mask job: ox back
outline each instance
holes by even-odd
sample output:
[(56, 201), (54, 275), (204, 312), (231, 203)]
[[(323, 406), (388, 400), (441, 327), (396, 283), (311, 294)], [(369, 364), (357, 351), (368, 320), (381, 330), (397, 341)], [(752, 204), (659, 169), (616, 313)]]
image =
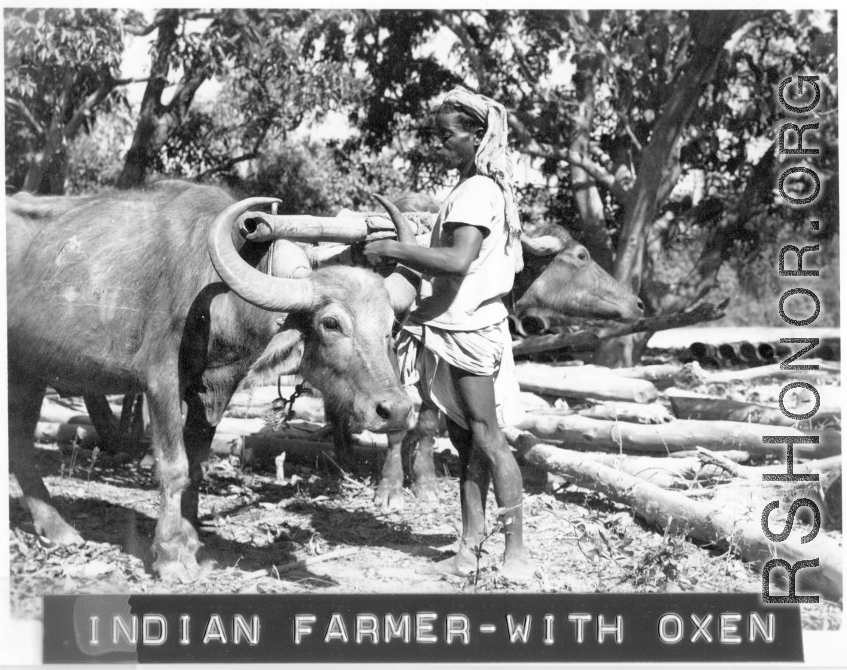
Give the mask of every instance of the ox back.
[[(396, 381), (387, 353), (393, 316), (390, 292), (376, 273), (354, 268), (326, 269), (305, 280), (315, 291), (312, 306), (299, 306), (280, 327), (284, 315), (246, 303), (221, 281), (210, 260), (207, 242), (211, 228), (224, 230), (223, 237), (237, 248), (242, 241), (235, 228), (221, 229), (224, 213), (234, 210), (233, 199), (219, 188), (166, 180), (146, 189), (80, 198), (7, 198), (7, 225), (10, 462), (37, 530), (55, 542), (80, 543), (83, 538), (59, 516), (32, 461), (32, 438), (46, 385), (73, 394), (146, 392), (149, 403), (153, 445), (160, 485), (160, 510), (153, 550), (157, 560), (152, 567), (164, 577), (192, 580), (200, 573), (195, 555), (200, 543), (191, 522), (197, 519), (199, 482), (214, 432), (235, 388), (248, 372), (263, 367), (301, 363), (300, 372), (319, 390), (356, 415), (372, 430), (392, 430), (407, 425), (411, 404)], [(267, 244), (248, 243), (235, 256), (244, 267), (267, 271)], [(187, 418), (182, 419), (181, 400), (187, 404)]]
[[(17, 257), (8, 258), (8, 326), (9, 358), (15, 370), (67, 392), (124, 393), (146, 390), (153, 375), (166, 368), (172, 376), (179, 366), (180, 378), (190, 385), (200, 383), (211, 359), (230, 368), (231, 375), (243, 375), (274, 334), (276, 315), (253, 307), (236, 298), (218, 278), (207, 256), (206, 239), (212, 219), (233, 200), (221, 189), (168, 180), (145, 190), (82, 198), (71, 206), (59, 207), (55, 217), (41, 204), (34, 221), (25, 204), (12, 210), (16, 220), (28, 220), (29, 245), (16, 245)], [(263, 250), (249, 247), (252, 263), (264, 263)]]

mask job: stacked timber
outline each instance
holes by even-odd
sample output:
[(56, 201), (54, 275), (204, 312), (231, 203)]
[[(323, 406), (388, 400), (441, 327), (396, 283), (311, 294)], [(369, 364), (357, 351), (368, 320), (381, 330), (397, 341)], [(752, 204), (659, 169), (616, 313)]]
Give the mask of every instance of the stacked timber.
[[(770, 365), (784, 360), (800, 349), (798, 344), (791, 345), (777, 341), (762, 341), (758, 342), (744, 341), (727, 342), (719, 344), (696, 341), (689, 345), (688, 350), (691, 358), (696, 361), (705, 369), (717, 370), (718, 369), (743, 368)], [(830, 362), (840, 361), (840, 338), (823, 338), (811, 353), (825, 361)]]
[[(615, 370), (596, 365), (565, 366), (525, 362), (515, 365), (525, 417), (520, 425), (506, 429), (506, 437), (524, 467), (541, 470), (547, 477), (592, 490), (630, 507), (635, 514), (662, 529), (678, 530), (699, 541), (724, 545), (749, 560), (759, 560), (777, 551), (790, 562), (820, 557), (821, 569), (808, 570), (822, 596), (838, 600), (841, 596), (840, 548), (830, 536), (816, 540), (813, 557), (798, 539), (804, 531), (799, 526), (785, 544), (763, 542), (760, 517), (763, 506), (785, 492), (769, 490), (761, 475), (786, 473), (786, 443), (764, 443), (763, 436), (794, 438), (793, 472), (819, 474), (824, 530), (840, 529), (841, 436), (840, 363), (804, 358), (803, 363), (820, 367), (813, 371), (782, 370), (778, 362), (739, 370), (703, 371), (699, 365), (647, 365)], [(271, 421), (275, 402), (294, 393), (294, 387), (271, 386), (237, 392), (211, 446), (219, 456), (234, 457), (255, 468), (276, 469), (281, 452), (286, 454), (285, 463), (313, 465), (325, 457), (335, 463), (331, 426), (327, 425), (320, 397), (300, 396), (294, 402), (294, 415), (290, 421)], [(85, 421), (82, 407), (47, 398), (37, 432), (43, 440), (72, 442), (74, 451), (90, 447), (97, 432)], [(364, 458), (385, 450), (387, 436), (363, 433), (353, 436), (354, 452)], [(800, 386), (782, 394), (786, 379), (801, 379), (814, 377), (817, 396)], [(818, 408), (811, 420), (793, 422), (780, 409), (780, 396), (783, 408), (796, 415)], [(755, 504), (744, 509), (730, 495), (758, 496)], [(783, 521), (775, 515), (771, 528)]]

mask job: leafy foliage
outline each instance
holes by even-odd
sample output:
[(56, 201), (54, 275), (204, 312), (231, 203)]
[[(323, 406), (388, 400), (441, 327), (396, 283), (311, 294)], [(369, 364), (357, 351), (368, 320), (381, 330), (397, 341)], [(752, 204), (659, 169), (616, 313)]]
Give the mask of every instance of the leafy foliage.
[[(112, 92), (79, 116), (81, 130), (91, 130), (94, 114), (120, 107), (118, 69), (121, 41), (127, 33), (152, 35), (151, 73), (118, 186), (138, 185), (155, 172), (264, 188), (285, 184), (290, 202), (302, 202), (315, 211), (343, 205), (370, 206), (369, 190), (438, 190), (452, 179), (433, 163), (431, 116), (444, 92), (462, 82), (504, 103), (510, 113), (511, 143), (532, 178), (519, 188), (527, 231), (548, 221), (567, 226), (617, 277), (634, 285), (652, 313), (674, 312), (690, 306), (717, 288), (723, 265), (742, 274), (785, 229), (807, 238), (809, 218), (821, 220), (821, 230), (810, 237), (829, 241), (838, 232), (835, 19), (834, 12), (786, 12), (405, 10), (165, 9), (146, 19), (139, 12), (12, 10), (6, 12), (7, 102), (7, 167), (9, 187), (16, 190), (44, 159), (39, 143), (56, 115), (43, 92), (59, 81), (63, 63), (75, 62), (74, 94), (80, 101), (112, 82)], [(804, 145), (820, 148), (820, 155), (804, 157), (822, 179), (822, 193), (811, 208), (788, 208), (775, 193), (779, 175), (801, 157), (777, 153), (777, 129), (786, 118), (775, 98), (781, 80), (802, 73), (818, 73), (824, 100), (803, 122), (820, 124), (804, 135)], [(294, 129), (318, 123), (331, 111), (346, 115), (351, 129), (322, 147), (292, 143)], [(61, 159), (40, 167), (44, 189), (56, 189), (48, 176), (66, 172), (61, 149), (76, 136), (67, 132), (47, 150)], [(72, 179), (93, 184), (114, 180), (114, 169), (85, 168)], [(219, 92), (212, 103), (195, 100), (199, 87), (210, 82)], [(38, 115), (36, 126), (15, 108), (18, 102)], [(796, 194), (806, 187), (800, 179), (788, 179), (784, 187)], [(122, 151), (116, 136), (100, 146), (104, 152)], [(94, 158), (72, 159), (75, 171)], [(324, 189), (325, 183), (342, 183), (342, 189)]]
[(336, 147), (328, 147), (302, 142), (284, 144), (272, 153), (266, 153), (257, 165), (254, 174), (241, 182), (240, 187), (245, 193), (275, 195), (282, 199), (279, 212), (283, 214), (306, 213), (313, 215), (335, 216), (343, 207), (371, 212), (378, 208), (370, 196), (375, 192), (396, 196), (408, 190), (402, 173), (393, 168), (390, 158), (385, 154), (371, 156), (361, 152), (351, 154)]
[(46, 192), (61, 192), (63, 186), (65, 146), (79, 131), (90, 129), (96, 111), (124, 104), (125, 100), (116, 89), (123, 49), (123, 31), (119, 13), (115, 10), (83, 9), (6, 9), (5, 14), (5, 86), (7, 151), (6, 156), (7, 188)]

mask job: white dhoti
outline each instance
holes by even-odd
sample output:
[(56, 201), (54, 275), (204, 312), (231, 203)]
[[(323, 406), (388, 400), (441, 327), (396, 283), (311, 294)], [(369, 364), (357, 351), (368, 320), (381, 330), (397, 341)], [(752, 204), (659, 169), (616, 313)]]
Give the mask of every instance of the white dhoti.
[(500, 323), (475, 331), (456, 331), (410, 323), (403, 327), (398, 339), (398, 356), (402, 383), (407, 386), (416, 385), (424, 402), (442, 411), (461, 427), (468, 428), (461, 402), (453, 381), (448, 365), (481, 376), (493, 376), (497, 420), (501, 427), (520, 423), (524, 417), (511, 347), (511, 337), (507, 323), (504, 319)]

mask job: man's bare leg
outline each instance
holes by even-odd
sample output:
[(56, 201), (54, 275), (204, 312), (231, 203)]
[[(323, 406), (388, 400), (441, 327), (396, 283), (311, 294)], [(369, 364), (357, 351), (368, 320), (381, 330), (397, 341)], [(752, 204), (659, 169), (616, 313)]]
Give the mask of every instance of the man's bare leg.
[(495, 497), (499, 508), (506, 510), (501, 519), (505, 528), (505, 544), (504, 561), (501, 571), (502, 575), (515, 581), (526, 581), (533, 578), (535, 569), (528, 556), (523, 542), (522, 505), (522, 480), (520, 470), (497, 423), (493, 377), (475, 375), (452, 367), (453, 379), (463, 403), (472, 438), (473, 450), (486, 460), (492, 474)]
[(535, 570), (527, 555), (523, 542), (522, 527), (522, 481), (519, 468), (497, 423), (492, 377), (478, 376), (451, 367), (454, 382), (464, 404), (465, 414), (470, 430), (463, 429), (448, 418), (448, 424), (451, 440), (459, 452), (462, 466), (460, 478), (463, 528), (462, 543), (456, 555), (434, 565), (433, 569), (438, 572), (463, 575), (476, 568), (476, 557), (472, 549), (478, 546), (484, 535), (484, 513), (490, 473), (493, 473), (494, 491), (498, 506), (506, 511), (502, 519), (506, 530), (504, 563), (500, 574), (517, 581), (532, 580)]

